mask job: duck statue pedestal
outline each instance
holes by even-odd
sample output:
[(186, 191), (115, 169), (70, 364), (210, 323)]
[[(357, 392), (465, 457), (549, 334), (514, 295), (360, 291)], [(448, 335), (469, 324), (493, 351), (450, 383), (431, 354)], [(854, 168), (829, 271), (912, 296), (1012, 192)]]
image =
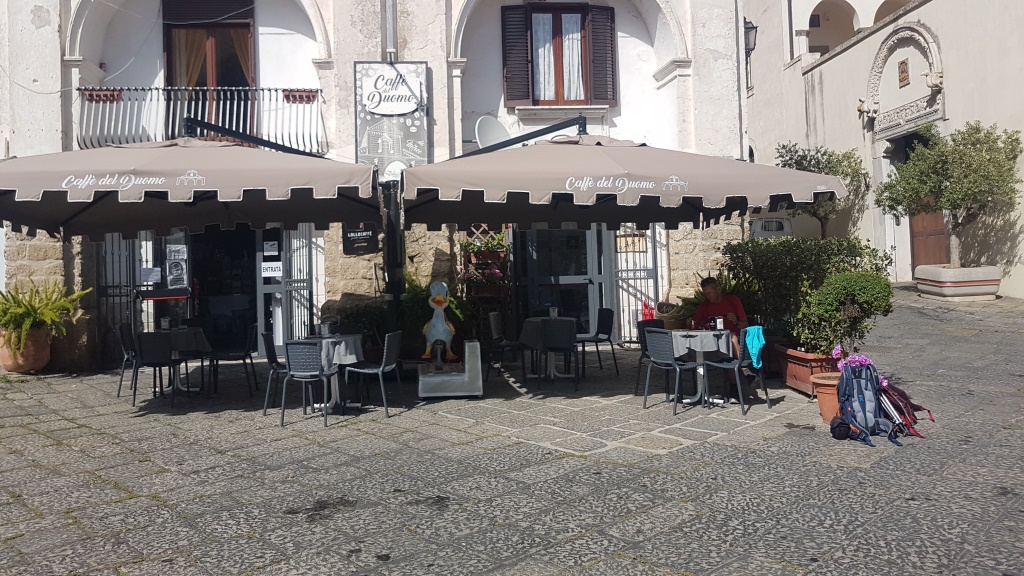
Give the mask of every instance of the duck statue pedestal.
[(465, 343), (464, 364), (449, 363), (456, 359), (451, 350), (451, 343), (455, 328), (446, 319), (444, 310), (448, 305), (448, 286), (442, 282), (435, 282), (430, 285), (430, 295), (429, 304), (434, 310), (432, 318), (423, 328), (423, 333), (426, 339), (426, 349), (422, 357), (432, 361), (419, 365), (419, 377), (418, 394), (419, 398), (446, 396), (471, 396), (482, 397), (482, 376), (479, 341), (469, 341)]

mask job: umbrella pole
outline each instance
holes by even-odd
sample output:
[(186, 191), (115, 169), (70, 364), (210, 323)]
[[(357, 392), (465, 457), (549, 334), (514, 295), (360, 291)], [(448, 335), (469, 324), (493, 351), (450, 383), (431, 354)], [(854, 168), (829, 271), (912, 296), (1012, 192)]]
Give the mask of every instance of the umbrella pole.
[(397, 323), (399, 316), (399, 308), (405, 286), (404, 269), (405, 253), (404, 230), (402, 224), (402, 199), (397, 181), (387, 181), (380, 184), (385, 209), (384, 218), (385, 227), (384, 232), (384, 261), (386, 277), (385, 290), (386, 295), (391, 300), (390, 305), (393, 321)]

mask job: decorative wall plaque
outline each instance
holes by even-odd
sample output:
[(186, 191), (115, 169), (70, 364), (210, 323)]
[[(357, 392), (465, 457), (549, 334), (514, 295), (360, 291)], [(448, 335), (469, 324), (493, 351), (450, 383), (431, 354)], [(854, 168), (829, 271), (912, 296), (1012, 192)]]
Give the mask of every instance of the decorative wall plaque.
[(904, 59), (898, 62), (898, 70), (899, 88), (903, 88), (910, 85), (909, 59)]

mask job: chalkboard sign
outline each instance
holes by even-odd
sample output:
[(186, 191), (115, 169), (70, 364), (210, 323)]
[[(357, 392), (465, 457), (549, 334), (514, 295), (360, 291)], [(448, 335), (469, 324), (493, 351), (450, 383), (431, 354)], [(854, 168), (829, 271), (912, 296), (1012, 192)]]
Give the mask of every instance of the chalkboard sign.
[(365, 255), (378, 253), (380, 250), (379, 239), (376, 225), (370, 221), (362, 224), (357, 228), (350, 228), (342, 224), (343, 254), (348, 255)]

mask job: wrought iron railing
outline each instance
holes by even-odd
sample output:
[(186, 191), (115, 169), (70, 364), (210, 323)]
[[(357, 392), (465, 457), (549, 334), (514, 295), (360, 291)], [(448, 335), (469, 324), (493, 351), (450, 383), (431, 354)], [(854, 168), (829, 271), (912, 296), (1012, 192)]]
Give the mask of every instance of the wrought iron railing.
[[(169, 140), (186, 135), (184, 118), (191, 117), (280, 144), (319, 155), (327, 154), (328, 146), (322, 111), (323, 94), (320, 89), (303, 89), (228, 87), (204, 88), (169, 87), (80, 87), (79, 147), (85, 149), (109, 145)], [(199, 137), (217, 135), (199, 133)]]

